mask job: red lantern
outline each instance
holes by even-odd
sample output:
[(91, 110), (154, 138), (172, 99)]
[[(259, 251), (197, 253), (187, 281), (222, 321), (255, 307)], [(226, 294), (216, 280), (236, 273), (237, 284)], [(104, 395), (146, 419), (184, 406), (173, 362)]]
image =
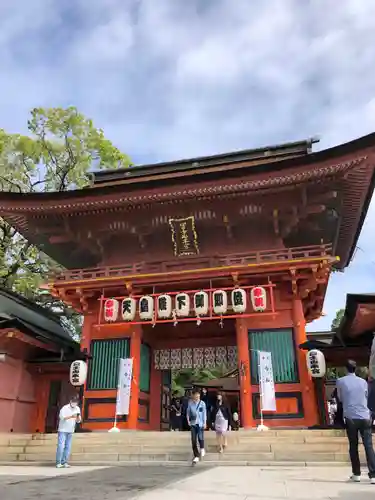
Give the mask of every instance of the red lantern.
[(257, 312), (259, 311), (262, 312), (266, 310), (267, 306), (267, 297), (265, 288), (258, 286), (252, 288), (250, 293), (253, 310)]
[(104, 317), (105, 321), (112, 322), (116, 321), (118, 316), (119, 307), (119, 303), (117, 300), (113, 299), (107, 299), (104, 304)]

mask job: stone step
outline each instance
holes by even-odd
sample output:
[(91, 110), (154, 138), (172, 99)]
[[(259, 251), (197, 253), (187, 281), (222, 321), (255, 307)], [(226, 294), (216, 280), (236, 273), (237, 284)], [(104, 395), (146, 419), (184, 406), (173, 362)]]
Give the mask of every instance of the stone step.
[[(242, 437), (247, 436), (261, 436), (266, 434), (271, 437), (297, 437), (306, 436), (325, 437), (343, 436), (344, 432), (340, 430), (335, 430), (331, 429), (327, 430), (292, 429), (284, 430), (270, 430), (267, 432), (258, 432), (254, 429), (248, 430), (241, 430), (238, 432), (232, 432), (233, 435), (237, 435)], [(129, 436), (132, 438), (136, 437), (140, 439), (148, 439), (152, 438), (161, 440), (166, 439), (172, 435), (176, 437), (186, 434), (186, 432), (169, 432), (147, 431), (129, 431), (125, 430), (117, 434), (112, 434), (104, 431), (100, 432), (77, 433), (76, 435), (80, 438), (90, 438), (94, 439), (99, 436), (111, 435), (118, 436)], [(10, 440), (48, 440), (54, 437), (54, 434), (6, 434), (2, 433), (0, 436), (0, 444), (2, 440), (7, 442)], [(205, 433), (214, 435), (214, 431), (208, 431)]]
[[(206, 448), (207, 454), (204, 460), (207, 464), (221, 463), (240, 464), (258, 464), (295, 463), (303, 465), (307, 463), (321, 463), (326, 464), (347, 463), (349, 458), (347, 439), (342, 431), (312, 431), (302, 430), (258, 432), (253, 430), (228, 433), (228, 447), (224, 454), (217, 453), (216, 433), (206, 432)], [(189, 463), (191, 459), (190, 437), (189, 433), (167, 433), (125, 431), (120, 433), (78, 433), (74, 436), (71, 461), (75, 464), (135, 464), (159, 463), (157, 464)], [(0, 463), (53, 463), (55, 458), (57, 439), (56, 435), (0, 435)], [(361, 453), (363, 460), (365, 454)]]
[[(131, 444), (124, 446), (122, 444), (108, 443), (97, 444), (87, 443), (77, 443), (73, 442), (72, 452), (79, 452), (96, 454), (104, 451), (109, 452), (115, 452), (120, 453), (124, 451), (131, 453), (152, 453), (162, 451), (169, 452), (190, 449), (190, 441), (186, 440), (184, 443), (159, 445), (157, 443), (137, 444)], [(276, 442), (272, 443), (265, 441), (263, 442), (241, 443), (234, 444), (229, 442), (228, 450), (234, 449), (243, 452), (261, 452), (274, 451), (295, 450), (295, 446)], [(16, 446), (0, 447), (0, 454), (7, 452), (11, 454), (27, 453), (30, 454), (37, 454), (41, 452), (54, 452), (56, 449), (56, 444), (52, 443), (44, 446), (23, 446), (25, 447)], [(328, 447), (323, 444), (315, 443), (303, 443), (298, 446), (298, 450), (306, 453), (313, 452), (326, 451)], [(328, 448), (330, 452), (346, 452), (348, 447), (347, 442), (338, 442), (336, 443), (330, 443)], [(206, 443), (206, 449), (209, 451), (216, 451), (217, 447), (216, 443)]]
[[(221, 455), (217, 453), (208, 453), (204, 459), (204, 463), (221, 462), (243, 462), (260, 463), (267, 462), (269, 463), (278, 462), (286, 464), (295, 463), (348, 463), (349, 458), (347, 453), (332, 453), (326, 452), (305, 454), (296, 452), (294, 453), (275, 453), (271, 452), (257, 453), (234, 453), (225, 453)], [(86, 464), (91, 463), (109, 463), (146, 462), (182, 462), (191, 461), (191, 452), (187, 451), (183, 453), (128, 454), (104, 453), (95, 455), (82, 453), (73, 453), (70, 462), (74, 464), (82, 463)], [(4, 457), (1, 462), (16, 462), (53, 463), (55, 459), (55, 454), (39, 454), (38, 456), (25, 454)], [(360, 458), (364, 463), (364, 455)]]
[[(127, 436), (124, 434), (114, 434), (109, 433), (98, 436), (76, 434), (74, 438), (74, 442), (82, 442), (99, 445), (106, 443), (119, 444), (141, 444), (154, 443), (158, 445), (171, 444), (169, 443), (177, 444), (191, 439), (189, 433), (181, 433), (177, 438), (175, 434), (168, 434), (166, 438), (162, 439), (155, 439), (154, 436)], [(239, 435), (236, 433), (228, 433), (228, 442), (239, 443), (237, 442), (245, 443), (262, 442), (266, 441), (270, 443), (288, 443), (292, 444), (307, 443), (320, 443), (325, 444), (342, 442), (346, 442), (346, 436), (329, 437), (323, 436), (302, 436), (294, 438), (290, 438), (285, 436), (271, 436), (267, 433), (254, 433), (251, 435)], [(20, 440), (10, 441), (6, 443), (0, 443), (0, 445), (11, 445), (18, 446), (23, 445), (36, 446), (43, 446), (57, 443), (57, 435), (51, 435), (49, 438), (43, 439)], [(205, 438), (207, 442), (216, 442), (216, 436), (212, 433), (206, 433)]]

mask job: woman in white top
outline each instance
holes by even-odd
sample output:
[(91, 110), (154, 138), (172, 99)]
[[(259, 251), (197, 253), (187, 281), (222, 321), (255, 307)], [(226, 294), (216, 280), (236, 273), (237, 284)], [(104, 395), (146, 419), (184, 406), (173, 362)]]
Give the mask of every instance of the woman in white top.
[(229, 427), (229, 423), (231, 414), (230, 410), (224, 399), (222, 394), (218, 392), (216, 405), (213, 411), (213, 416), (212, 414), (217, 440), (219, 453), (222, 453), (227, 446), (227, 437), (226, 435)]

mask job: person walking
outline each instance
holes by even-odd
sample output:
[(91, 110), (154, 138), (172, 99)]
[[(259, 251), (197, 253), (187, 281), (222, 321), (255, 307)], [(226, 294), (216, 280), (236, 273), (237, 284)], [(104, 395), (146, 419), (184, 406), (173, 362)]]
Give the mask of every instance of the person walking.
[(68, 404), (62, 407), (59, 414), (58, 436), (58, 440), (56, 456), (56, 468), (66, 468), (70, 467), (68, 463), (71, 451), (72, 440), (76, 424), (81, 422), (81, 413), (78, 405), (79, 401), (78, 397), (73, 397)]
[(231, 412), (228, 405), (224, 399), (223, 395), (219, 392), (217, 396), (217, 401), (213, 411), (212, 418), (214, 422), (214, 427), (215, 429), (219, 453), (223, 453), (224, 450), (227, 446), (227, 434), (231, 417)]
[(187, 420), (187, 411), (189, 404), (191, 396), (191, 391), (189, 390), (185, 390), (185, 394), (184, 395), (181, 399), (182, 417), (182, 429), (183, 431), (187, 431), (189, 430), (189, 426)]
[[(187, 409), (187, 422), (191, 431), (191, 438), (193, 454), (193, 465), (199, 462), (199, 459), (205, 457), (204, 436), (204, 430), (207, 424), (207, 411), (205, 403), (200, 398), (200, 394), (199, 390), (194, 390)], [(199, 443), (199, 449), (197, 448)]]
[(171, 430), (174, 431), (181, 431), (182, 429), (182, 404), (177, 391), (173, 392), (173, 397), (171, 402), (170, 415)]
[(368, 386), (366, 381), (355, 374), (356, 368), (356, 364), (354, 360), (349, 360), (346, 365), (347, 375), (337, 380), (336, 386), (338, 398), (343, 406), (343, 415), (345, 422), (347, 435), (349, 443), (349, 452), (352, 468), (352, 475), (350, 479), (355, 482), (360, 482), (361, 478), (361, 471), (358, 447), (359, 442), (358, 435), (361, 435), (363, 445), (365, 450), (368, 470), (371, 483), (375, 485), (375, 455), (372, 440), (372, 426), (371, 413), (368, 407)]
[(201, 396), (201, 400), (205, 403), (206, 407), (207, 417), (207, 423), (209, 429), (210, 427), (211, 417), (210, 412), (211, 414), (211, 407), (209, 403), (209, 397), (208, 392), (206, 388), (202, 388), (200, 398)]

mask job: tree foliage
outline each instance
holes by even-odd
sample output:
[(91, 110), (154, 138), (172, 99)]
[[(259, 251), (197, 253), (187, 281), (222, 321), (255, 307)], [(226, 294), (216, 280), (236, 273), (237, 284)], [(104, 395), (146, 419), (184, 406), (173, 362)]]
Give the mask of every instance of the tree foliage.
[[(63, 191), (82, 188), (88, 184), (90, 173), (93, 169), (122, 168), (130, 165), (129, 158), (118, 150), (104, 135), (103, 131), (94, 127), (93, 122), (73, 107), (65, 108), (36, 108), (31, 111), (31, 116), (27, 124), (29, 135), (11, 134), (0, 128), (0, 190), (22, 193), (57, 191)], [(65, 325), (70, 327), (72, 334), (78, 334), (81, 320), (73, 311), (54, 299), (45, 291), (39, 290), (42, 283), (46, 281), (49, 274), (60, 266), (26, 240), (12, 227), (4, 219), (0, 218), (0, 286), (13, 290), (60, 314)]]
[(339, 309), (336, 313), (336, 315), (332, 322), (331, 326), (331, 330), (337, 330), (344, 316), (345, 310), (346, 309)]
[(210, 369), (207, 368), (203, 369), (187, 369), (177, 370), (172, 372), (172, 390), (183, 394), (185, 387), (191, 387), (195, 383), (205, 383), (216, 378), (223, 376), (228, 370), (227, 368), (223, 367), (217, 367)]

